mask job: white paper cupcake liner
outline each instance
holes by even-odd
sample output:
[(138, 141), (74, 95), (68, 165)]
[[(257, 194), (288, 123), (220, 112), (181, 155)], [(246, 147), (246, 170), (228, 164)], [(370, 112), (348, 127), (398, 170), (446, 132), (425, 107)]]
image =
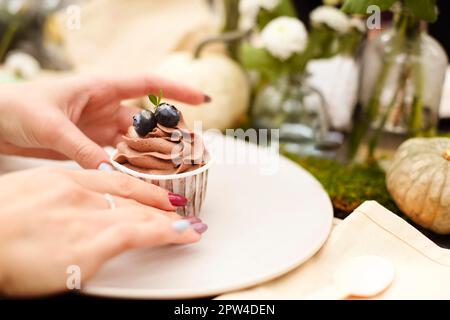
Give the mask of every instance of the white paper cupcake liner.
[(177, 208), (177, 213), (183, 216), (199, 216), (205, 198), (207, 186), (208, 174), (209, 169), (212, 165), (213, 161), (210, 155), (207, 163), (203, 166), (195, 170), (178, 174), (165, 175), (145, 174), (131, 169), (113, 160), (115, 155), (114, 153), (111, 158), (111, 163), (115, 169), (124, 173), (161, 187), (173, 193), (181, 195), (187, 198), (188, 202), (186, 206), (180, 207)]

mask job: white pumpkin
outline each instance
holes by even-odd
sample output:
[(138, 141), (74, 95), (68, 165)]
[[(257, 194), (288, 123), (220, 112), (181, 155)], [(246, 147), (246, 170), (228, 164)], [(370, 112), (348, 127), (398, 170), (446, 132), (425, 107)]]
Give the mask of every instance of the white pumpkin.
[(407, 141), (400, 146), (395, 155), (392, 163), (387, 173), (387, 187), (395, 201), (401, 210), (416, 223), (435, 232), (442, 234), (450, 234), (450, 138), (415, 138)]
[(199, 120), (203, 122), (203, 129), (216, 128), (221, 130), (233, 127), (239, 118), (246, 113), (249, 104), (250, 88), (248, 80), (245, 74), (238, 64), (231, 59), (223, 55), (215, 54), (205, 54), (198, 58), (194, 58), (191, 53), (183, 52), (179, 52), (171, 55), (161, 63), (157, 69), (156, 73), (166, 78), (184, 83), (199, 89), (211, 97), (212, 101), (197, 107), (176, 103), (181, 111), (188, 126), (192, 127), (195, 120)]

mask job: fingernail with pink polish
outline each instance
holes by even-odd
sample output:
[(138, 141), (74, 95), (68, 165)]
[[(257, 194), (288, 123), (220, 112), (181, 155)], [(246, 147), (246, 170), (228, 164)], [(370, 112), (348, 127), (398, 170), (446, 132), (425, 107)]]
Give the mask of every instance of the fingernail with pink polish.
[(188, 200), (188, 199), (181, 195), (169, 192), (168, 196), (170, 203), (174, 206), (184, 206), (187, 204)]
[(202, 234), (208, 229), (208, 226), (206, 224), (202, 223), (196, 223), (192, 225), (192, 227), (197, 233)]
[(200, 223), (203, 221), (197, 217), (193, 216), (192, 217), (188, 217), (184, 219), (188, 221), (192, 224)]

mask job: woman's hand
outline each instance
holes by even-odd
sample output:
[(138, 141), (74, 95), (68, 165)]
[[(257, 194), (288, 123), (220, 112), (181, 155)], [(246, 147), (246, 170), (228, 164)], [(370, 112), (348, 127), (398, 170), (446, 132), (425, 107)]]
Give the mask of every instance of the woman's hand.
[(0, 153), (57, 159), (69, 158), (78, 162), (82, 167), (94, 169), (102, 162), (108, 162), (109, 158), (101, 146), (115, 145), (131, 124), (133, 115), (140, 110), (120, 105), (122, 100), (146, 95), (150, 93), (158, 94), (160, 89), (164, 92), (165, 97), (193, 104), (199, 104), (210, 100), (204, 94), (193, 89), (159, 78), (148, 76), (138, 76), (126, 78), (95, 78), (81, 77), (49, 81), (38, 83), (5, 84), (0, 87)]
[[(200, 239), (200, 234), (193, 229), (197, 226), (192, 225), (172, 211), (175, 209), (169, 198), (174, 196), (163, 189), (117, 172), (104, 172), (92, 170), (78, 171), (40, 168), (5, 175), (0, 178), (0, 202), (2, 206), (0, 213), (0, 293), (9, 296), (30, 296), (54, 293), (66, 289), (67, 268), (73, 264), (80, 268), (82, 282), (88, 280), (105, 261), (129, 249), (164, 245), (193, 243)], [(110, 194), (115, 201), (116, 209), (111, 209), (104, 193)]]

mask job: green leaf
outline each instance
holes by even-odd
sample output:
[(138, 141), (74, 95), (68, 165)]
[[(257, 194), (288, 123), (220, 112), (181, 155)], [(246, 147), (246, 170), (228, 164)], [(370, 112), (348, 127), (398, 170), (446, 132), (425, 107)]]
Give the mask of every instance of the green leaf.
[(436, 0), (404, 0), (403, 6), (411, 12), (415, 16), (419, 18), (428, 22), (436, 22), (438, 15), (436, 3)]
[(290, 0), (282, 0), (272, 11), (268, 11), (264, 9), (261, 9), (258, 14), (257, 20), (259, 29), (262, 29), (271, 21), (276, 18), (282, 16), (296, 17), (296, 13), (295, 8)]
[(297, 16), (297, 14), (294, 6), (291, 0), (281, 0), (279, 4), (274, 10), (275, 13), (279, 16), (289, 16), (293, 17)]
[(163, 91), (161, 88), (159, 91), (159, 95), (157, 101), (157, 105), (158, 107), (161, 102), (163, 95)]
[(154, 95), (148, 95), (149, 100), (156, 106), (158, 106), (158, 98)]
[[(381, 11), (385, 11), (390, 9), (397, 0), (346, 0), (342, 8), (343, 11), (349, 14), (368, 14), (367, 9), (370, 5), (375, 5), (379, 7)], [(412, 0), (411, 1), (421, 2), (424, 0)]]
[(247, 43), (243, 43), (240, 48), (239, 56), (241, 64), (247, 69), (259, 71), (265, 79), (273, 79), (277, 77), (282, 69), (282, 64), (279, 60), (274, 57), (266, 50), (262, 48), (256, 48)]
[(158, 107), (161, 102), (161, 101), (163, 97), (163, 90), (161, 89), (159, 90), (159, 94), (158, 96), (150, 94), (149, 93), (148, 97), (152, 104)]
[(340, 38), (341, 40), (342, 36), (335, 31), (330, 28), (326, 26), (322, 26), (318, 27), (312, 27), (309, 37), (307, 52), (311, 59), (318, 59), (329, 58), (334, 56), (339, 53)]

